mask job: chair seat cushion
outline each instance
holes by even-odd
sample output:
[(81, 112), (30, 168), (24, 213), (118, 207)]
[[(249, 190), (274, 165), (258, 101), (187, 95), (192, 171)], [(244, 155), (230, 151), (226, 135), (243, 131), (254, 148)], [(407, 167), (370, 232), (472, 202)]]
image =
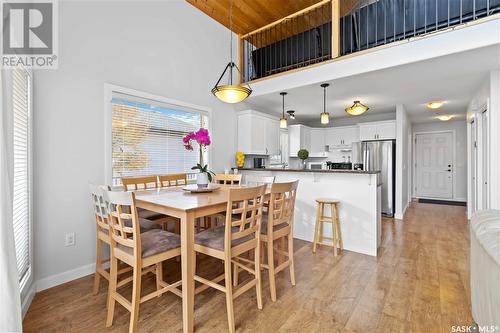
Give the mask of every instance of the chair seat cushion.
[[(180, 237), (173, 233), (159, 229), (153, 229), (140, 234), (141, 240), (142, 254), (142, 258), (148, 257), (180, 247)], [(133, 249), (122, 245), (118, 246), (125, 252), (133, 256)]]
[[(268, 230), (268, 215), (263, 215), (262, 219), (261, 228), (261, 234), (267, 234)], [(286, 223), (281, 223), (273, 226), (273, 230), (274, 232), (278, 230), (282, 229), (288, 226), (288, 224)]]
[[(215, 249), (223, 251), (224, 249), (224, 241), (225, 227), (223, 226), (201, 232), (195, 235), (195, 244), (201, 245)], [(250, 240), (254, 239), (254, 235), (252, 234), (232, 241), (231, 247), (234, 247)], [(235, 232), (239, 231), (239, 227), (232, 227), (234, 233)]]
[(158, 219), (166, 216), (164, 215), (159, 213), (144, 209), (139, 208), (137, 211), (138, 212), (138, 216), (141, 218), (152, 220)]
[[(144, 218), (139, 218), (140, 230), (141, 233), (154, 229), (161, 229), (161, 225), (159, 224)], [(132, 227), (132, 220), (128, 219), (129, 220), (125, 220), (125, 226), (130, 227)]]

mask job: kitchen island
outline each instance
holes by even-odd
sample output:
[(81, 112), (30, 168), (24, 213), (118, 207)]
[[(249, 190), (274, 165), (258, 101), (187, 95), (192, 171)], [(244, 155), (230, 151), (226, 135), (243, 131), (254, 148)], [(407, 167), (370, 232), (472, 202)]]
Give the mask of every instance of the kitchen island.
[[(271, 169), (249, 169), (243, 168), (238, 170), (243, 176), (243, 182), (246, 175), (261, 176), (275, 176), (275, 182), (283, 182), (299, 180), (295, 209), (294, 230), (294, 237), (300, 239), (312, 242), (314, 237), (314, 228), (316, 216), (316, 198), (325, 197), (334, 198), (340, 200), (339, 211), (344, 249), (372, 256), (377, 256), (377, 250), (380, 244), (381, 236), (381, 188), (378, 182), (379, 171), (343, 170)], [(324, 236), (331, 237), (331, 230), (330, 225), (325, 224)]]

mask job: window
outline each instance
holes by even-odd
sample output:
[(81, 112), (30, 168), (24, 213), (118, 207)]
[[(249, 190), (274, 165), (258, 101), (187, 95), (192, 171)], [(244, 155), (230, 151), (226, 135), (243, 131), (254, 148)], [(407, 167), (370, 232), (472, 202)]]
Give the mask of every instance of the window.
[(191, 167), (199, 163), (199, 154), (198, 150), (190, 151), (185, 150), (182, 139), (189, 132), (208, 126), (208, 117), (206, 113), (167, 104), (152, 100), (115, 93), (113, 93), (111, 104), (112, 115), (111, 119), (112, 135), (111, 141), (112, 149), (112, 179), (113, 185), (121, 185), (121, 177), (191, 172)]
[(16, 254), (18, 272), (21, 284), (22, 286), (30, 275), (31, 269), (31, 202), (30, 198), (31, 190), (31, 77), (30, 74), (25, 70), (21, 68), (16, 68), (12, 72), (13, 133), (14, 172), (13, 187), (13, 220)]

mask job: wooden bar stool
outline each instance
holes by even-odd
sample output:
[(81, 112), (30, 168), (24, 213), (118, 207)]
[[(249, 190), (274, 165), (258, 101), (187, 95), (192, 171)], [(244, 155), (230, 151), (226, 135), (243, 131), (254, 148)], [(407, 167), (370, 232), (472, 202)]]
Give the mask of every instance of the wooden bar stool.
[[(343, 250), (342, 236), (340, 223), (338, 211), (338, 206), (339, 201), (335, 199), (325, 198), (316, 199), (317, 205), (317, 213), (315, 227), (315, 231), (313, 249), (313, 253), (317, 252), (316, 251), (317, 244), (323, 245), (330, 246), (334, 248), (334, 255), (337, 256), (337, 247), (339, 250)], [(330, 223), (332, 227), (332, 237), (325, 237), (323, 231), (323, 223)], [(324, 214), (325, 206), (330, 206), (330, 216), (325, 216)], [(325, 238), (327, 240), (331, 240), (331, 243), (324, 243)]]

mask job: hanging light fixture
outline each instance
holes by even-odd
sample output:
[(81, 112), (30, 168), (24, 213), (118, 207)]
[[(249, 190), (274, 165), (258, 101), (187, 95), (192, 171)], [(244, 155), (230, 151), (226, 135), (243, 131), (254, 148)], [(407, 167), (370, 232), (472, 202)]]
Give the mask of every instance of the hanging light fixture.
[(290, 116), (288, 117), (292, 120), (296, 119), (295, 118), (295, 111), (293, 110), (289, 110), (285, 112)]
[(324, 93), (324, 107), (323, 111), (320, 115), (321, 124), (328, 124), (329, 122), (329, 114), (330, 113), (326, 112), (326, 88), (330, 85), (327, 83), (323, 83), (325, 84), (321, 84), (322, 89), (323, 87)]
[(352, 106), (346, 108), (345, 110), (348, 114), (353, 115), (355, 116), (360, 115), (367, 111), (369, 108), (361, 103), (360, 101), (354, 101)]
[(280, 128), (287, 128), (288, 123), (286, 118), (285, 115), (285, 105), (284, 103), (286, 92), (281, 92), (280, 94), (282, 97), (282, 117), (280, 120)]
[[(220, 100), (227, 103), (238, 103), (244, 100), (251, 94), (252, 90), (247, 82), (245, 86), (237, 85), (233, 84), (233, 68), (236, 68), (237, 72), (242, 77), (241, 71), (233, 61), (233, 44), (232, 21), (232, 9), (233, 3), (231, 0), (230, 7), (230, 16), (229, 14), (230, 22), (230, 61), (227, 65), (224, 70), (211, 92)], [(227, 70), (229, 69), (228, 84), (226, 85), (222, 85), (220, 84)]]

